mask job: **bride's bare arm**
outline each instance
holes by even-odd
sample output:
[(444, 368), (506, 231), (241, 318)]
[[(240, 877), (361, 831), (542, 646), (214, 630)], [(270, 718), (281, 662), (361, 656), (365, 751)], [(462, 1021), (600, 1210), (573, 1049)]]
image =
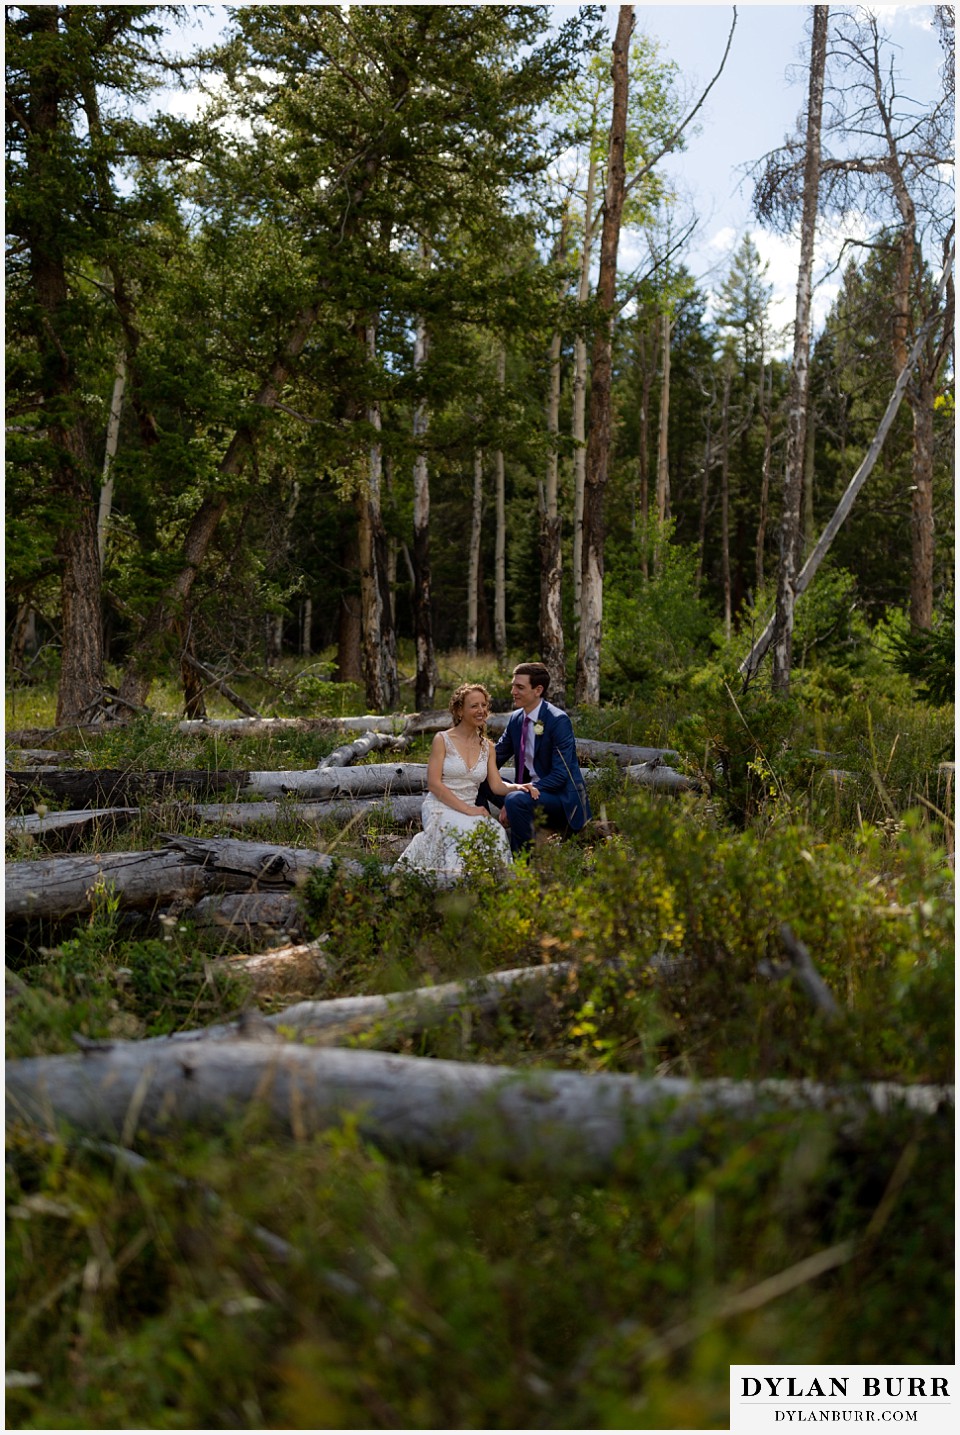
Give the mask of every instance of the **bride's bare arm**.
[(427, 786), (430, 793), (440, 801), (452, 809), (471, 816), (487, 815), (486, 810), (476, 805), (468, 805), (447, 787), (443, 781), (443, 769), (446, 752), (443, 734), (437, 733), (432, 741), (427, 771)]
[(532, 784), (519, 784), (505, 783), (501, 777), (497, 766), (494, 747), (490, 743), (488, 753), (487, 780), (492, 792), (499, 796), (503, 796), (513, 791), (530, 791)]

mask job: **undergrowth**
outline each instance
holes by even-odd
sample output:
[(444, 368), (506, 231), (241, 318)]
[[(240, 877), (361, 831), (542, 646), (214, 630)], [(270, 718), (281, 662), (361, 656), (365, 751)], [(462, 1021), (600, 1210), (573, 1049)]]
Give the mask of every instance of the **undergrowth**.
[[(952, 1362), (952, 1122), (890, 1115), (853, 1134), (820, 1114), (703, 1122), (694, 1148), (660, 1130), (639, 1133), (608, 1180), (504, 1175), (493, 1163), (464, 1158), (440, 1169), (385, 1157), (359, 1136), (355, 1125), (281, 1145), (251, 1111), (213, 1136), (186, 1132), (140, 1146), (141, 1158), (14, 1125), (8, 1147), (8, 1428), (725, 1428), (731, 1363), (948, 1363)], [(351, 1040), (411, 1055), (500, 1065), (651, 1076), (805, 1079), (830, 1085), (953, 1081), (953, 880), (952, 711), (851, 689), (832, 695), (812, 679), (787, 704), (711, 677), (671, 707), (630, 700), (577, 721), (581, 735), (671, 748), (702, 789), (679, 798), (641, 792), (610, 770), (593, 792), (610, 834), (542, 844), (504, 877), (475, 852), (455, 890), (382, 863), (397, 835), (379, 821), (317, 831), (292, 817), (255, 831), (260, 840), (322, 846), (340, 860), (302, 888), (303, 923), (324, 940), (324, 973), (310, 997), (404, 990), (515, 967), (557, 963), (553, 980), (486, 1013), (470, 1009), (414, 1035), (382, 1029)], [(12, 1059), (73, 1050), (75, 1038), (115, 1042), (231, 1020), (255, 1001), (225, 960), (240, 943), (176, 917), (130, 920), (102, 888), (86, 917), (55, 929), (13, 928), (8, 948), (7, 1038)], [(313, 767), (317, 737), (272, 739), (270, 748), (195, 741), (153, 718), (90, 744), (93, 766)], [(834, 1021), (815, 1007), (786, 965), (785, 927), (807, 950), (840, 1009)], [(138, 826), (111, 839), (119, 847), (162, 841), (161, 816), (145, 808)], [(806, 1260), (834, 1251), (819, 1278), (803, 1277)]]

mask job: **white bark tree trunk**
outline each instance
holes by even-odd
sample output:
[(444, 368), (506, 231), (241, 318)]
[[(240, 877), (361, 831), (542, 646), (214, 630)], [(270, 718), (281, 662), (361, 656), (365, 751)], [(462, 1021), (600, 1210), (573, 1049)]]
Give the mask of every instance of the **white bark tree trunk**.
[(671, 366), (671, 344), (672, 324), (670, 314), (666, 312), (661, 317), (661, 391), (658, 430), (658, 456), (656, 497), (657, 521), (661, 527), (669, 516), (670, 507), (669, 456), (669, 421)]
[(548, 449), (545, 482), (540, 491), (540, 608), (539, 621), (541, 658), (551, 674), (550, 694), (552, 701), (565, 706), (566, 668), (563, 634), (561, 518), (559, 508), (559, 455), (556, 447), (560, 420), (562, 336), (558, 331), (552, 337), (549, 354), (549, 379), (547, 415)]
[(104, 565), (114, 489), (113, 466), (117, 454), (124, 393), (126, 380), (126, 354), (122, 349), (118, 355), (108, 423), (101, 487), (98, 510), (97, 532), (100, 566), (102, 571)]
[[(357, 498), (361, 601), (361, 641), (367, 702), (377, 711), (394, 707), (399, 699), (399, 679), (386, 569), (386, 545), (382, 516), (382, 446), (376, 438), (369, 448), (367, 483)], [(373, 363), (376, 357), (376, 321), (370, 320), (364, 328), (368, 360)], [(376, 433), (381, 429), (380, 403), (375, 399), (367, 411), (367, 420)]]
[(821, 130), (829, 9), (827, 5), (814, 5), (807, 115), (800, 262), (798, 275), (781, 532), (772, 680), (774, 690), (785, 694), (789, 690), (797, 572), (799, 565), (801, 528), (801, 507), (809, 381), (812, 279), (821, 159)]
[[(582, 596), (583, 521), (586, 466), (586, 400), (588, 359), (586, 339), (579, 330), (575, 337), (572, 394), (572, 436), (574, 443), (574, 490), (572, 563), (574, 583), (574, 622), (577, 627), (580, 621)], [(590, 275), (596, 219), (594, 214), (597, 168), (593, 132), (590, 139), (590, 152), (584, 214), (584, 227), (577, 297), (582, 313), (590, 294)]]
[(478, 608), (483, 489), (483, 451), (476, 448), (474, 456), (473, 487), (467, 571), (467, 623), (466, 650), (468, 656), (475, 657), (477, 653)]
[(252, 1040), (185, 1042), (170, 1039), (166, 1044), (117, 1042), (73, 1055), (7, 1062), (7, 1115), (55, 1132), (64, 1125), (82, 1133), (133, 1144), (138, 1136), (195, 1126), (218, 1129), (254, 1104), (275, 1133), (301, 1140), (353, 1118), (361, 1135), (389, 1151), (441, 1164), (473, 1152), (517, 1172), (548, 1169), (597, 1178), (611, 1172), (618, 1154), (641, 1132), (659, 1131), (667, 1144), (722, 1119), (741, 1121), (814, 1109), (832, 1112), (849, 1134), (856, 1123), (880, 1113), (906, 1109), (930, 1116), (953, 1105), (953, 1088), (876, 1084), (846, 1091), (806, 1082), (742, 1082), (720, 1079), (706, 1081), (540, 1070), (532, 1073), (486, 1065)]
[[(416, 659), (415, 700), (418, 709), (429, 708), (433, 703), (437, 677), (432, 628), (432, 582), (430, 548), (430, 490), (429, 467), (425, 445), (430, 423), (430, 410), (426, 398), (421, 396), (415, 405), (413, 417), (413, 431), (415, 450), (413, 473), (414, 498), (412, 563), (414, 582), (413, 589), (414, 639)], [(415, 329), (413, 363), (415, 376), (421, 376), (429, 355), (430, 340), (425, 318), (418, 316)], [(421, 266), (428, 272), (432, 261), (430, 245), (421, 241)]]
[(599, 705), (603, 594), (604, 536), (603, 500), (608, 471), (612, 418), (612, 328), (615, 310), (618, 245), (626, 186), (625, 153), (629, 74), (628, 67), (629, 43), (634, 21), (633, 6), (620, 6), (613, 48), (613, 98), (608, 169), (600, 250), (600, 266), (597, 290), (598, 305), (604, 318), (594, 342), (591, 382), (590, 419), (585, 478), (582, 609), (579, 635), (575, 697), (577, 704)]
[[(505, 488), (505, 464), (503, 449), (499, 447), (495, 452), (495, 494), (496, 516), (495, 543), (495, 568), (494, 639), (496, 657), (499, 669), (505, 669), (507, 644), (506, 633), (506, 511)], [(505, 391), (506, 363), (506, 347), (501, 341), (497, 363), (497, 381), (501, 397)]]

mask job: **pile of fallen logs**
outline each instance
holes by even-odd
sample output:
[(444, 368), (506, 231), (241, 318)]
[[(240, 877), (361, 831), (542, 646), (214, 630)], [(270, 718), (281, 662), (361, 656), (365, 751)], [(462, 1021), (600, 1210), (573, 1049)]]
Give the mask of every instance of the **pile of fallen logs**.
[[(426, 763), (378, 763), (352, 769), (351, 764), (373, 752), (407, 747), (414, 736), (443, 730), (451, 724), (450, 714), (439, 712), (405, 717), (339, 719), (335, 725), (361, 735), (328, 754), (315, 769), (303, 771), (185, 770), (136, 772), (112, 769), (76, 770), (37, 764), (6, 773), (7, 804), (16, 813), (6, 820), (7, 837), (28, 836), (36, 843), (68, 845), (89, 829), (116, 830), (136, 820), (147, 803), (159, 825), (206, 822), (237, 829), (286, 817), (310, 824), (347, 822), (373, 816), (404, 826), (417, 821), (426, 787)], [(661, 793), (695, 790), (697, 783), (669, 767), (670, 750), (579, 739), (576, 745), (588, 787), (602, 774), (589, 764), (615, 763), (625, 779)], [(239, 719), (217, 722), (184, 721), (177, 725), (187, 731), (215, 729), (223, 735), (286, 731), (304, 719)], [(169, 814), (161, 804), (173, 792), (189, 795)], [(506, 725), (506, 715), (493, 715), (488, 726), (494, 735)], [(61, 810), (48, 811), (46, 803), (69, 804)], [(231, 799), (211, 802), (202, 799), (217, 796)], [(322, 720), (329, 731), (335, 720)]]
[[(696, 1132), (722, 1119), (795, 1121), (801, 1112), (817, 1111), (851, 1137), (871, 1115), (904, 1111), (923, 1122), (952, 1109), (954, 1088), (873, 1083), (837, 1089), (805, 1081), (703, 1081), (511, 1068), (402, 1056), (379, 1050), (436, 1024), (496, 1010), (506, 1000), (519, 1004), (577, 984), (576, 969), (556, 962), (403, 993), (299, 1002), (269, 1017), (250, 1011), (231, 1024), (141, 1041), (78, 1041), (78, 1054), (7, 1062), (7, 1120), (134, 1146), (140, 1138), (190, 1125), (219, 1130), (254, 1104), (275, 1133), (299, 1140), (352, 1116), (364, 1136), (387, 1150), (436, 1164), (476, 1151), (518, 1173), (556, 1167), (597, 1179), (616, 1167), (618, 1154), (649, 1130), (661, 1141), (677, 1136), (673, 1159), (696, 1160)], [(36, 763), (7, 775), (8, 798), (35, 811), (8, 819), (8, 832), (46, 836), (68, 830), (68, 818), (94, 822), (131, 817), (175, 791), (223, 802), (181, 801), (175, 812), (242, 827), (246, 812), (262, 822), (269, 808), (319, 821), (345, 821), (358, 812), (388, 811), (400, 823), (418, 815), (426, 778), (426, 765), (389, 762), (351, 770), (350, 762), (422, 732), (441, 730), (450, 716), (436, 713), (403, 720), (362, 718), (344, 730), (360, 733), (310, 772), (129, 773), (56, 771)], [(7, 924), (61, 920), (91, 911), (99, 892), (111, 891), (126, 910), (185, 914), (197, 921), (294, 935), (297, 925), (297, 888), (312, 872), (329, 869), (334, 858), (306, 847), (171, 835), (155, 850), (51, 856), (7, 865)], [(332, 975), (323, 938), (224, 960), (245, 971), (255, 992), (318, 991)], [(668, 751), (578, 741), (581, 762), (614, 761), (624, 778), (658, 790), (681, 791), (694, 785), (667, 766)], [(845, 1018), (802, 945), (784, 931), (786, 960), (759, 976), (796, 979), (822, 1019), (840, 1029)], [(684, 959), (649, 963), (651, 981), (669, 981)], [(44, 814), (44, 800), (115, 804)], [(218, 724), (246, 732), (282, 721)]]
[[(171, 834), (160, 849), (15, 861), (7, 866), (7, 923), (36, 919), (57, 921), (91, 910), (94, 891), (110, 889), (122, 909), (187, 915), (199, 926), (216, 926), (247, 942), (261, 934), (284, 941), (303, 932), (296, 890), (306, 871), (329, 860), (309, 849), (217, 838), (202, 842), (173, 835), (184, 827), (205, 823), (235, 830), (282, 821), (339, 829), (371, 819), (403, 830), (418, 822), (427, 780), (427, 764), (396, 761), (351, 765), (371, 754), (406, 749), (413, 738), (443, 730), (452, 723), (449, 712), (321, 720), (283, 719), (185, 720), (177, 726), (187, 733), (215, 731), (224, 738), (295, 731), (341, 731), (347, 740), (309, 770), (252, 771), (239, 769), (142, 771), (53, 767), (38, 763), (6, 772), (7, 838), (27, 839), (32, 847), (69, 849), (83, 838), (104, 838), (149, 815), (152, 828)], [(670, 750), (579, 739), (578, 752), (589, 787), (614, 763), (623, 779), (663, 793), (685, 791), (697, 785), (668, 766)], [(492, 715), (489, 726), (493, 736), (504, 729), (508, 715)], [(42, 736), (34, 731), (10, 735), (18, 742)]]

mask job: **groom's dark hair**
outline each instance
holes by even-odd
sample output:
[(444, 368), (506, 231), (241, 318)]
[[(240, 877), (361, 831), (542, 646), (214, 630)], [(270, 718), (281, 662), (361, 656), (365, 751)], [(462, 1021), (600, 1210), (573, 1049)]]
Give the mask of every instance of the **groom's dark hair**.
[(513, 671), (513, 676), (522, 675), (528, 676), (531, 687), (541, 686), (542, 690), (542, 697), (545, 698), (549, 689), (550, 681), (550, 674), (548, 669), (543, 663), (535, 662), (518, 664)]

